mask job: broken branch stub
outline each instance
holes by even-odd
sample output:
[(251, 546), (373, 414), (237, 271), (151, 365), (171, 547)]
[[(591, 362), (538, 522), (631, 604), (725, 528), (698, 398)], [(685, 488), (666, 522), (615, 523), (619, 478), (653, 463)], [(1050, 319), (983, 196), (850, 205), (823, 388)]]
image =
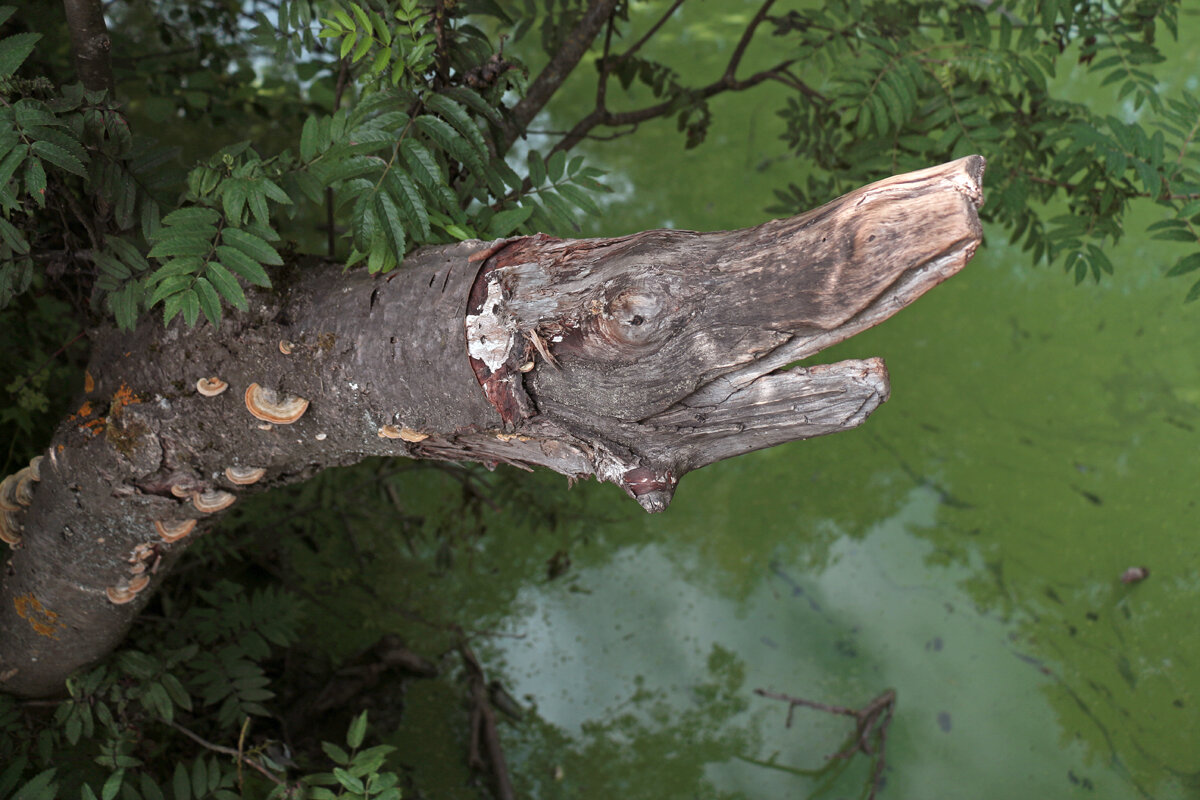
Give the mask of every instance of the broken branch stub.
[(250, 309), (224, 315), (219, 326), (143, 323), (131, 332), (106, 329), (94, 333), (88, 381), (76, 412), (61, 422), (36, 473), (0, 485), (0, 537), (12, 547), (0, 578), (0, 689), (27, 697), (60, 693), (67, 674), (109, 653), (186, 548), (209, 531), (236, 499), (374, 455), (548, 467), (573, 478), (592, 476), (618, 484), (650, 512), (665, 509), (680, 478), (689, 471), (744, 452), (856, 427), (888, 397), (888, 373), (879, 358), (787, 369), (789, 365), (882, 321), (964, 266), (979, 244), (982, 159), (976, 156), (866, 186), (810, 213), (736, 232), (651, 231), (614, 239), (562, 240), (540, 236), (422, 248), (386, 277), (314, 259), (296, 259), (281, 269), (278, 292), (251, 290)]
[(664, 510), (680, 477), (688, 471), (740, 453), (858, 426), (888, 395), (887, 373), (881, 360), (873, 359), (779, 372), (780, 368), (824, 349), (881, 322), (963, 267), (980, 245), (983, 157), (971, 156), (941, 166), (889, 178), (861, 188), (808, 213), (742, 230), (710, 233), (658, 229), (615, 239), (561, 240), (542, 235), (497, 243), (489, 253), (472, 289), (467, 325), (468, 347), (481, 387), (508, 427), (579, 447), (597, 477), (617, 483), (650, 511)]

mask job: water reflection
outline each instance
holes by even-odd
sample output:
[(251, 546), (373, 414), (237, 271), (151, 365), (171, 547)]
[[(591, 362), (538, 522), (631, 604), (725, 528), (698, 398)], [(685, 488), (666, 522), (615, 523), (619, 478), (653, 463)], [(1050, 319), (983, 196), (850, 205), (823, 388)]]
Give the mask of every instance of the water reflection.
[[(1200, 638), (1193, 633), (1200, 600), (1200, 548), (1195, 531), (1200, 369), (1194, 354), (1194, 309), (1180, 306), (1181, 288), (1159, 277), (1175, 255), (1129, 242), (1109, 254), (1119, 271), (1101, 287), (1073, 287), (1057, 273), (1037, 270), (989, 230), (989, 245), (964, 272), (888, 322), (822, 355), (822, 360), (884, 355), (893, 380), (893, 397), (858, 431), (746, 456), (687, 475), (668, 514), (653, 519), (612, 508), (624, 500), (613, 487), (582, 486), (591, 509), (611, 516), (565, 541), (531, 540), (495, 524), (477, 562), (458, 565), (433, 602), (418, 579), (401, 589), (405, 605), (452, 606), (464, 625), (505, 631), (477, 649), (531, 713), (504, 732), (518, 784), (530, 798), (859, 797), (870, 776), (865, 758), (816, 775), (845, 741), (847, 720), (802, 710), (785, 729), (786, 706), (754, 696), (756, 687), (857, 707), (890, 686), (900, 699), (889, 738), (886, 797), (1200, 797)], [(771, 102), (760, 95), (720, 99), (708, 145), (683, 153), (673, 124), (644, 125), (636, 139), (589, 152), (634, 187), (631, 201), (612, 206), (597, 234), (614, 235), (661, 225), (710, 229), (759, 223), (772, 188), (795, 178), (753, 169), (776, 155)], [(403, 752), (436, 753), (417, 768), (431, 797), (471, 797), (452, 747), (457, 696), (445, 683), (413, 688)], [(575, 566), (558, 581), (545, 581), (542, 562), (566, 547)], [(1151, 576), (1140, 584), (1121, 583), (1125, 569), (1145, 565)], [(688, 53), (700, 70), (708, 48)]]

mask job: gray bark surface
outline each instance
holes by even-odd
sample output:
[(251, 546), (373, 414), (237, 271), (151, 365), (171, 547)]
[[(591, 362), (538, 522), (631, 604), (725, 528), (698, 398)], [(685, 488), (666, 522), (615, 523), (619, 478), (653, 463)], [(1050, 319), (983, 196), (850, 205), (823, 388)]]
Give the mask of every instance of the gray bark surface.
[[(232, 498), (306, 479), (322, 469), (380, 455), (546, 466), (566, 475), (614, 482), (649, 511), (665, 510), (681, 477), (689, 471), (741, 453), (856, 427), (889, 396), (888, 374), (880, 359), (783, 368), (882, 321), (965, 266), (980, 242), (982, 158), (974, 157), (877, 182), (807, 214), (732, 232), (651, 231), (615, 239), (561, 240), (543, 235), (424, 249), (382, 278), (321, 261), (298, 261), (276, 276), (276, 292), (252, 294), (249, 312), (227, 315), (220, 327), (142, 324), (133, 334), (103, 331), (94, 336), (90, 387), (44, 453), (30, 503), (4, 513), (16, 538), (0, 584), (0, 688), (21, 696), (61, 693), (65, 677), (113, 649), (189, 543), (213, 530), (222, 514), (201, 512), (190, 493), (227, 492)], [(247, 410), (246, 391), (253, 384), (310, 401), (302, 417), (285, 425), (262, 421)], [(226, 467), (266, 469), (260, 482), (242, 487), (225, 476)], [(230, 386), (214, 398), (199, 394), (196, 382), (218, 376)], [(159, 533), (190, 520), (197, 526), (174, 542)]]

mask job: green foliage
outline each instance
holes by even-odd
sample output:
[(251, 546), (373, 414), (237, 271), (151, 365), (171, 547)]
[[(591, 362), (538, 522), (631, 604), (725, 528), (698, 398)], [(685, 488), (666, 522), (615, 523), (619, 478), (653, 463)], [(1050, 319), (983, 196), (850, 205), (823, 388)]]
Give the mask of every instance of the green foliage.
[[(471, 78), (470, 70), (494, 55), (486, 36), (459, 13), (406, 0), (393, 7), (383, 3), (317, 3), (284, 1), (274, 22), (259, 12), (251, 37), (225, 53), (260, 57), (267, 52), (296, 63), (290, 105), (269, 109), (270, 118), (303, 111), (298, 140), (229, 143), (202, 157), (182, 179), (174, 165), (177, 152), (132, 135), (128, 108), (77, 86), (32, 88), (7, 81), (0, 101), (0, 308), (32, 285), (41, 242), (67, 239), (67, 258), (89, 277), (92, 308), (106, 308), (121, 328), (132, 328), (145, 310), (161, 306), (164, 325), (178, 316), (190, 327), (204, 319), (219, 326), (224, 308), (247, 309), (249, 287), (271, 288), (271, 267), (281, 266), (290, 247), (282, 238), (292, 219), (312, 220), (332, 210), (333, 224), (346, 230), (348, 266), (364, 261), (371, 272), (391, 271), (415, 246), (544, 229), (574, 229), (576, 212), (599, 213), (589, 193), (606, 190), (595, 171), (572, 161), (571, 170), (540, 168), (556, 177), (533, 185), (511, 168), (498, 151), (494, 134), (505, 122), (497, 107), (509, 72), (488, 83)], [(153, 120), (169, 122), (235, 99), (209, 69), (188, 73), (182, 84), (132, 103)], [(229, 24), (212, 7), (185, 21), (169, 10), (158, 22), (163, 40)], [(11, 76), (35, 51), (40, 34), (22, 33), (0, 40), (0, 79)], [(304, 101), (301, 82), (337, 69), (340, 85), (326, 110)], [(252, 110), (238, 125), (253, 125), (260, 112)], [(59, 210), (64, 205), (72, 211), (64, 231)], [(261, 89), (253, 102), (269, 102)]]
[[(284, 765), (275, 741), (257, 736), (247, 740), (250, 718), (270, 716), (263, 704), (275, 697), (263, 666), (278, 649), (296, 643), (301, 607), (297, 599), (273, 587), (249, 593), (230, 582), (221, 582), (184, 607), (170, 607), (159, 628), (139, 632), (129, 648), (68, 681), (69, 698), (56, 705), (52, 714), (37, 714), (10, 697), (0, 695), (0, 798), (30, 800), (69, 797), (133, 800), (231, 800), (247, 796), (327, 798), (344, 797), (399, 799), (398, 776), (384, 769), (390, 746), (362, 747), (369, 727), (366, 711), (352, 719), (343, 748), (325, 741), (322, 747), (329, 760), (307, 771)], [(238, 748), (203, 744), (221, 738), (239, 743)]]
[[(1078, 282), (1114, 271), (1104, 251), (1124, 236), (1126, 216), (1135, 205), (1158, 206), (1160, 219), (1147, 230), (1153, 237), (1188, 243), (1192, 251), (1166, 272), (1178, 276), (1200, 268), (1196, 253), (1200, 246), (1200, 147), (1196, 143), (1200, 98), (1186, 90), (1165, 98), (1152, 68), (1164, 60), (1154, 43), (1163, 29), (1176, 36), (1180, 4), (1167, 0), (1109, 5), (1072, 3), (1065, 0), (1030, 0), (1011, 4), (833, 2), (811, 11), (791, 11), (775, 20), (776, 33), (795, 41), (799, 63), (828, 73), (816, 96), (797, 93), (782, 112), (788, 145), (813, 168), (804, 187), (792, 183), (771, 210), (789, 213), (811, 207), (868, 179), (919, 168), (973, 152), (989, 159), (985, 220), (1000, 224), (1037, 262), (1060, 263)], [(1122, 117), (1094, 110), (1062, 88), (1060, 73), (1075, 68), (1074, 85), (1087, 85), (1094, 99), (1127, 106)], [(1200, 282), (1187, 294), (1188, 301), (1200, 296)]]

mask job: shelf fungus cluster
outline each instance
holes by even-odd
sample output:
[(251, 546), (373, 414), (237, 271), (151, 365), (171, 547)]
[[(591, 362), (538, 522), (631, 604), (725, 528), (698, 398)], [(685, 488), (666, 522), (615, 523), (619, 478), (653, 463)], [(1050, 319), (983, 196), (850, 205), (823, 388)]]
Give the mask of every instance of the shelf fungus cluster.
[(143, 543), (136, 545), (128, 560), (130, 565), (128, 577), (124, 578), (115, 585), (107, 587), (105, 591), (110, 602), (116, 605), (128, 603), (148, 587), (151, 581), (151, 576), (157, 569), (161, 555), (154, 544)]
[(378, 431), (379, 438), (398, 439), (412, 443), (420, 442), (430, 437), (429, 434), (423, 433), (407, 427), (388, 424), (381, 427)]
[(34, 482), (40, 481), (40, 467), (43, 457), (38, 455), (25, 467), (0, 482), (0, 539), (11, 546), (18, 546), (22, 540), (22, 528), (18, 515), (33, 502)]
[(309, 401), (304, 398), (279, 392), (252, 382), (247, 388), (244, 396), (246, 407), (254, 417), (272, 424), (291, 424), (300, 419), (308, 408)]

